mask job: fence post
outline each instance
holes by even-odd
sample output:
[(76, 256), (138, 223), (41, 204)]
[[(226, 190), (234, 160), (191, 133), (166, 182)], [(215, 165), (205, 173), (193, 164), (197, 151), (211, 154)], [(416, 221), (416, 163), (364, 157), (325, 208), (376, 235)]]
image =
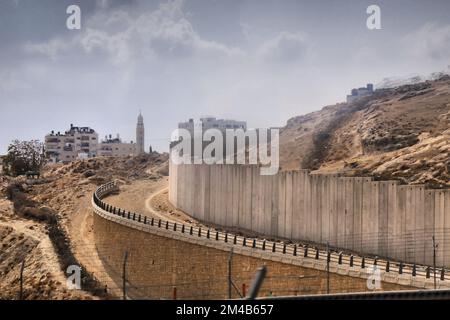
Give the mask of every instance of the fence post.
[(228, 261), (228, 299), (231, 299), (232, 297), (232, 263), (233, 251), (233, 247), (231, 247), (231, 248)]
[(126, 267), (128, 256), (128, 251), (125, 251), (123, 265), (122, 279), (123, 283), (123, 300), (126, 300)]
[(19, 300), (22, 300), (23, 298), (23, 274), (25, 266), (25, 259), (23, 259), (20, 270), (20, 287), (19, 296)]

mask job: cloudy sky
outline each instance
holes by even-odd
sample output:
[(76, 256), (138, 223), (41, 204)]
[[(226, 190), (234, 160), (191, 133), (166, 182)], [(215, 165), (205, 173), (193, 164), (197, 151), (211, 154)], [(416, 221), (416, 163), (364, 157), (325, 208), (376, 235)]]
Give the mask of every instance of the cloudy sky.
[[(450, 63), (450, 2), (446, 0), (421, 1), (415, 0), (364, 1), (236, 0), (188, 0), (182, 1), (114, 0), (0, 0), (0, 154), (5, 152), (11, 139), (42, 139), (50, 130), (64, 131), (72, 124), (96, 128), (100, 135), (120, 133), (125, 140), (133, 140), (137, 113), (142, 110), (145, 119), (147, 146), (151, 144), (159, 150), (166, 151), (169, 136), (180, 121), (205, 115), (246, 120), (251, 127), (282, 126), (291, 117), (319, 109), (323, 106), (345, 100), (345, 96), (352, 87), (378, 82), (385, 77), (424, 74), (445, 69)], [(72, 4), (80, 5), (82, 13), (81, 30), (67, 30), (66, 25), (66, 8)], [(368, 30), (366, 9), (371, 3), (381, 6), (381, 30)]]

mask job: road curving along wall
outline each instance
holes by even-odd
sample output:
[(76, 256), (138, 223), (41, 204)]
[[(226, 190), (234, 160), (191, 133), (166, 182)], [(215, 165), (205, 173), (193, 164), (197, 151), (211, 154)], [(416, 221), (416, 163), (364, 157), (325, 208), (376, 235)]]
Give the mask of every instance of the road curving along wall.
[[(109, 205), (106, 198), (110, 193), (119, 191), (116, 183), (112, 182), (100, 187), (95, 193), (92, 200), (94, 215), (94, 236), (97, 252), (109, 275), (115, 282), (107, 284), (109, 288), (122, 289), (125, 277), (125, 290), (127, 298), (176, 299), (221, 299), (228, 298), (231, 289), (231, 298), (239, 298), (246, 294), (258, 268), (265, 264), (268, 272), (259, 296), (288, 296), (321, 293), (327, 293), (327, 260), (329, 260), (329, 283), (330, 293), (343, 292), (360, 292), (376, 290), (401, 290), (417, 288), (425, 289), (433, 287), (433, 279), (427, 278), (423, 268), (418, 266), (398, 264), (392, 261), (380, 260), (349, 255), (334, 251), (327, 252), (314, 247), (302, 246), (296, 243), (276, 242), (242, 236), (213, 229), (206, 229), (153, 218)], [(438, 288), (449, 288), (449, 282), (447, 274), (439, 272), (437, 282)], [(375, 265), (378, 269), (377, 278), (381, 287), (367, 286), (372, 282)]]

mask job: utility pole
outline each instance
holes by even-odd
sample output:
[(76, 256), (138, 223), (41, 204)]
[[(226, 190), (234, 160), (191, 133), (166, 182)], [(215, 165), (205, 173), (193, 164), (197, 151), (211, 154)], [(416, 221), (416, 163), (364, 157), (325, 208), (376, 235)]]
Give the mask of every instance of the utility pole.
[(22, 262), (20, 270), (20, 287), (19, 296), (19, 300), (23, 300), (23, 275), (25, 264), (25, 258)]
[(327, 250), (326, 259), (327, 263), (326, 267), (327, 271), (327, 294), (331, 293), (330, 292), (330, 254), (329, 247), (329, 243), (327, 240), (326, 252)]
[(436, 249), (438, 246), (435, 242), (435, 236), (432, 236), (433, 250), (433, 271), (434, 283), (434, 287), (435, 291), (437, 289), (436, 278)]
[(126, 265), (128, 257), (128, 251), (125, 251), (123, 265), (123, 271), (122, 275), (123, 285), (123, 300), (126, 300)]
[(232, 263), (233, 249), (231, 246), (231, 248), (228, 261), (228, 299), (231, 299), (232, 297)]

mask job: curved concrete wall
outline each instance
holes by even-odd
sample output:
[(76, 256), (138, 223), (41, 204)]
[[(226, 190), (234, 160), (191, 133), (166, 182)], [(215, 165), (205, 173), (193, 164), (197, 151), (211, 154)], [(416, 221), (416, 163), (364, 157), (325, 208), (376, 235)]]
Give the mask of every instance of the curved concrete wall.
[[(259, 295), (265, 296), (271, 293), (275, 296), (320, 293), (326, 292), (326, 262), (327, 256), (326, 252), (292, 244), (251, 239), (214, 230), (187, 226), (154, 219), (111, 206), (101, 199), (110, 193), (118, 191), (116, 183), (108, 183), (97, 190), (93, 198), (94, 220), (94, 237), (98, 254), (114, 283), (108, 283), (109, 288), (121, 289), (124, 254), (129, 253), (126, 266), (127, 296), (134, 298), (172, 299), (175, 286), (178, 299), (222, 299), (228, 297), (228, 262), (233, 249), (231, 277), (240, 290), (243, 284), (250, 285), (258, 267), (265, 264), (269, 270)], [(331, 292), (357, 292), (368, 291), (367, 279), (371, 274), (373, 259), (356, 257), (330, 252), (330, 284)], [(402, 273), (392, 262), (378, 260), (383, 290), (392, 290), (433, 287), (432, 279), (426, 279), (424, 270), (420, 269), (414, 277), (411, 265), (405, 265)], [(437, 280), (440, 288), (448, 288), (448, 281)], [(236, 291), (232, 289), (232, 298), (239, 298)]]
[(433, 235), (439, 245), (436, 252), (438, 266), (450, 266), (450, 190), (428, 190), (422, 185), (411, 186), (401, 185), (396, 181), (375, 181), (371, 178), (364, 177), (343, 177), (331, 174), (320, 175), (311, 173), (307, 170), (288, 171), (272, 176), (260, 176), (258, 167), (246, 165), (176, 165), (170, 163), (169, 199), (175, 206), (199, 220), (216, 225), (246, 229), (265, 235), (324, 244), (329, 241), (330, 246), (376, 255), (413, 263), (433, 265)]

